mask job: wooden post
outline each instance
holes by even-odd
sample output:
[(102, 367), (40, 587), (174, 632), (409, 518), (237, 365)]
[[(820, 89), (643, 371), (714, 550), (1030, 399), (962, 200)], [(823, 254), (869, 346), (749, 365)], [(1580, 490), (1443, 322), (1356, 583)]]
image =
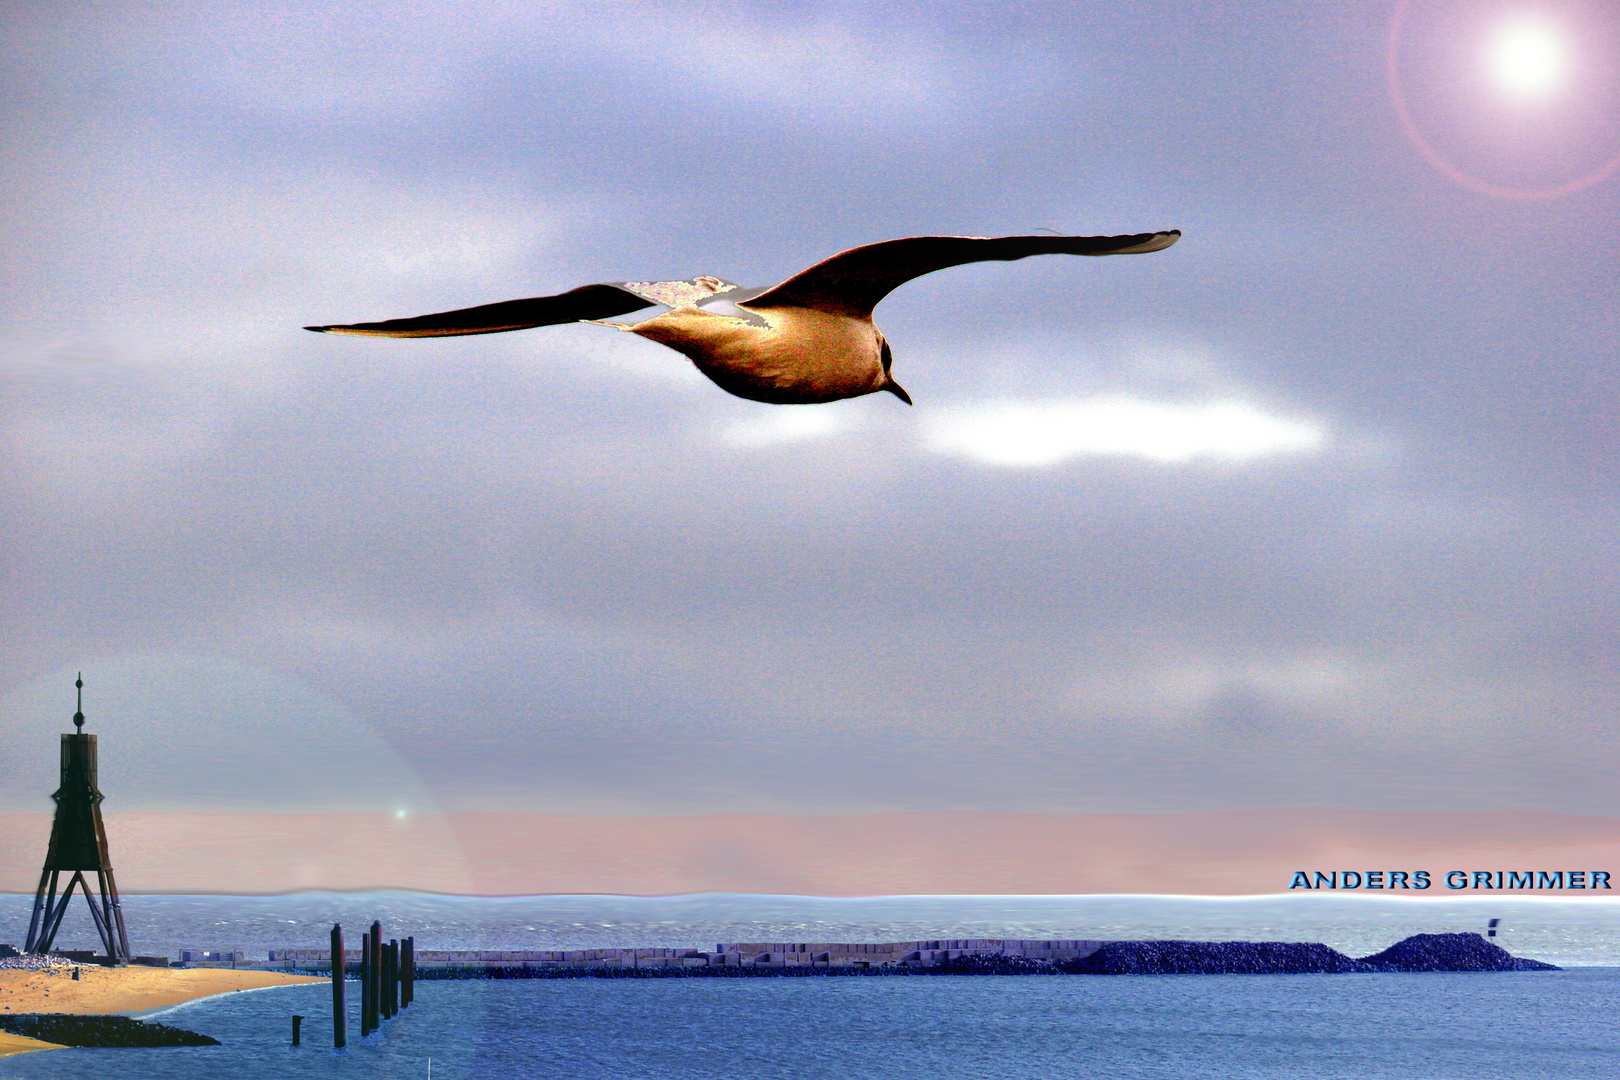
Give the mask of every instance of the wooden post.
[(400, 971), (400, 942), (396, 939), (389, 939), (390, 974), (388, 991), (389, 997), (389, 1011), (391, 1017), (397, 1015), (399, 1007)]
[(391, 1004), (393, 976), (393, 945), (391, 940), (382, 944), (381, 1016), (385, 1019), (391, 1019), (393, 1014)]
[(303, 1015), (294, 1014), (292, 1017), (292, 1045), (297, 1046), (301, 1044), (301, 1035), (300, 1031)]
[(373, 1027), (370, 1009), (371, 955), (371, 938), (369, 933), (363, 933), (362, 938), (362, 952), (360, 977), (360, 1001), (361, 1037), (365, 1038), (369, 1035)]
[(407, 1007), (414, 1001), (414, 979), (415, 967), (414, 944), (414, 935), (405, 938), (404, 953), (402, 1000), (402, 1005)]
[(346, 1047), (346, 992), (344, 954), (344, 942), (341, 924), (334, 924), (331, 934), (333, 1023), (334, 1048), (339, 1049)]
[(370, 929), (371, 951), (370, 982), (368, 989), (372, 1018), (373, 1030), (379, 1027), (383, 1017), (381, 1012), (383, 961), (380, 921), (374, 921)]

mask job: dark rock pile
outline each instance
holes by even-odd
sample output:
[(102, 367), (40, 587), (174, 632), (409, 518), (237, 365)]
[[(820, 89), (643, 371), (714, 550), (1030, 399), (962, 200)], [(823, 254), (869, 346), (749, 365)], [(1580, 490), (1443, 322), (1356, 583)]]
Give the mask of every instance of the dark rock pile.
[(1087, 957), (1055, 964), (1058, 971), (1076, 974), (1273, 974), (1408, 971), (1503, 971), (1558, 970), (1554, 965), (1515, 957), (1475, 933), (1414, 934), (1380, 953), (1354, 960), (1322, 944), (1262, 942), (1123, 941), (1106, 943)]
[(1534, 960), (1517, 958), (1476, 933), (1415, 934), (1376, 954), (1361, 958), (1360, 962), (1375, 970), (1412, 972), (1441, 971), (1502, 971), (1559, 970), (1557, 966)]
[(1279, 974), (1356, 972), (1374, 970), (1322, 944), (1269, 942), (1202, 942), (1169, 940), (1165, 941), (1124, 941), (1107, 943), (1088, 956), (1056, 965), (1060, 971), (1077, 974)]
[(161, 1024), (139, 1021), (120, 1016), (53, 1014), (0, 1015), (0, 1030), (64, 1046), (95, 1047), (154, 1047), (220, 1045), (219, 1041), (210, 1037)]
[(942, 974), (997, 975), (1053, 974), (1063, 970), (1051, 961), (1001, 954), (959, 955), (925, 970)]

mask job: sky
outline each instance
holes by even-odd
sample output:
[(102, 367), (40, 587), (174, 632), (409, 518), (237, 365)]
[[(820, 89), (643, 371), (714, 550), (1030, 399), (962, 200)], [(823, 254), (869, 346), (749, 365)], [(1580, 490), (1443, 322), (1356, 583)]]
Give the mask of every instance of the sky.
[[(1620, 218), (1620, 16), (1580, 0), (1369, 3), (602, 5), (555, 3), (10, 4), (0, 19), (3, 411), (0, 812), (45, 814), (79, 671), (110, 813), (515, 813), (595, 816), (1468, 811), (1617, 816), (1617, 235)], [(593, 325), (433, 341), (334, 338), (300, 327), (408, 316), (613, 281), (717, 277), (766, 286), (844, 248), (909, 235), (1119, 234), (1176, 228), (1184, 239), (1160, 254), (970, 264), (907, 283), (876, 310), (913, 408), (886, 393), (822, 406), (770, 406), (727, 396), (672, 350)]]

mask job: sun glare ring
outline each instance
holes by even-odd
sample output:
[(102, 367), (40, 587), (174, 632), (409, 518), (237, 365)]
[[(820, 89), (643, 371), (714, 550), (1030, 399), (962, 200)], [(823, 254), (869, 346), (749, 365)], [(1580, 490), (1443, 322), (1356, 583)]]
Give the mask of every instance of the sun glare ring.
[[(1527, 202), (1555, 198), (1577, 193), (1602, 182), (1620, 170), (1620, 152), (1564, 182), (1534, 186), (1497, 183), (1459, 167), (1435, 146), (1421, 129), (1407, 102), (1407, 89), (1401, 70), (1403, 35), (1415, 0), (1398, 0), (1389, 18), (1385, 57), (1387, 89), (1397, 124), (1410, 143), (1433, 168), (1462, 186), (1491, 197)], [(1545, 94), (1567, 80), (1571, 70), (1563, 36), (1544, 23), (1523, 19), (1499, 27), (1481, 75), (1494, 75), (1505, 90), (1522, 87), (1524, 97), (1533, 92)]]

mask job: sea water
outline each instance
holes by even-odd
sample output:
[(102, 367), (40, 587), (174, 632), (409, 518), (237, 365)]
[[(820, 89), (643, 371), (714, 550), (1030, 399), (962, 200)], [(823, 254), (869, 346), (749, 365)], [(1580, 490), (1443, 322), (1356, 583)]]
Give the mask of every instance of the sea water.
[[(384, 938), (414, 935), (420, 949), (572, 949), (646, 946), (711, 949), (720, 942), (877, 942), (940, 938), (1265, 940), (1319, 942), (1352, 956), (1369, 955), (1413, 933), (1487, 932), (1491, 918), (1498, 920), (1496, 941), (1511, 952), (1560, 965), (1620, 965), (1620, 899), (1460, 895), (1417, 897), (1304, 893), (1248, 897), (1102, 896), (909, 896), (837, 898), (716, 893), (656, 897), (572, 895), (488, 898), (397, 892), (362, 894), (312, 892), (277, 896), (124, 896), (122, 907), (134, 953), (177, 957), (180, 949), (239, 950), (262, 961), (271, 948), (327, 948), (332, 923), (342, 922), (354, 949), (361, 930), (380, 919)], [(20, 947), (27, 935), (32, 896), (0, 894), (0, 940)], [(98, 948), (94, 927), (82, 900), (75, 900), (55, 944), (64, 949)]]
[[(214, 1036), (220, 1047), (51, 1051), (0, 1059), (0, 1078), (426, 1077), (481, 1077), (748, 1078), (752, 1080), (870, 1077), (926, 1080), (1108, 1077), (1283, 1077), (1518, 1078), (1620, 1075), (1615, 1005), (1620, 987), (1620, 904), (1604, 900), (1444, 898), (894, 897), (851, 900), (760, 896), (456, 898), (391, 893), (372, 895), (310, 894), (280, 897), (126, 897), (124, 907), (135, 952), (320, 947), (335, 920), (354, 933), (379, 917), (387, 938), (414, 934), (421, 948), (709, 947), (721, 941), (876, 941), (942, 937), (1165, 938), (1320, 941), (1353, 955), (1370, 954), (1413, 932), (1483, 931), (1492, 917), (1509, 951), (1563, 965), (1560, 972), (1235, 976), (874, 976), (735, 979), (596, 979), (418, 982), (416, 1002), (369, 1038), (332, 1051), (329, 985), (323, 983), (235, 993), (146, 1014), (146, 1018)], [(31, 897), (0, 897), (0, 941), (25, 935)], [(303, 1014), (304, 1045), (290, 1046), (291, 1015)]]

